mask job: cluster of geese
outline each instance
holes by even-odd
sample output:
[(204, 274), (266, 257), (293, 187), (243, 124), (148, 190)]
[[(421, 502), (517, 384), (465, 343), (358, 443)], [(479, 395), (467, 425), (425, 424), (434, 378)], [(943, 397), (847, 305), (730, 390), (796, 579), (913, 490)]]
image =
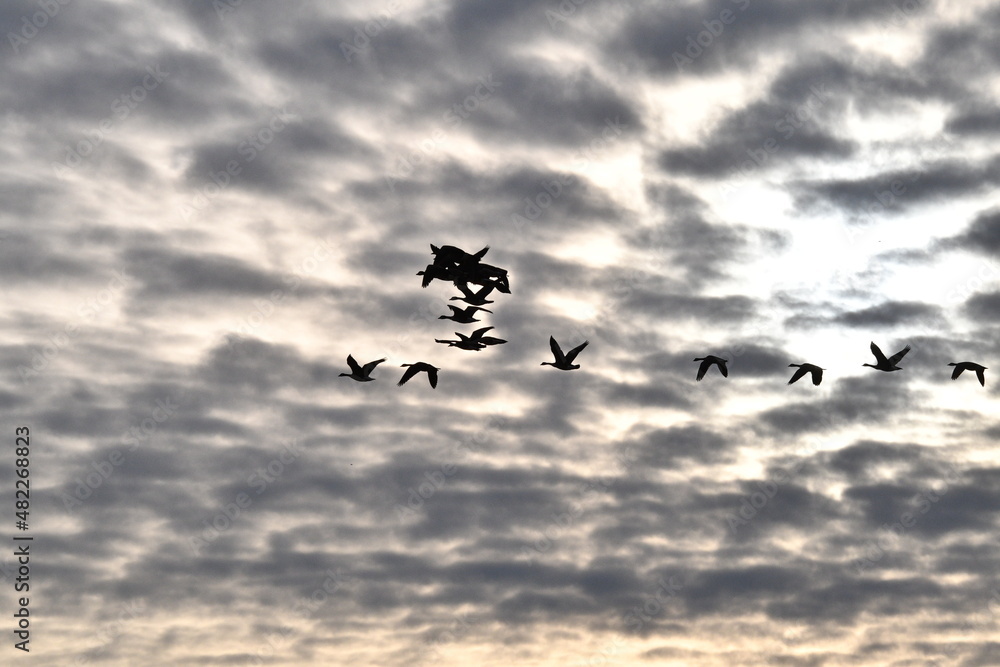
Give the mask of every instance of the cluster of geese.
[[(507, 270), (480, 262), (489, 249), (488, 245), (473, 255), (457, 247), (448, 245), (439, 247), (430, 245), (434, 261), (416, 275), (423, 276), (422, 287), (426, 288), (434, 279), (450, 281), (462, 292), (462, 296), (454, 296), (449, 300), (460, 300), (469, 305), (464, 308), (450, 305), (451, 315), (442, 315), (437, 319), (449, 319), (462, 324), (477, 322), (476, 311), (493, 312), (483, 307), (494, 302), (486, 298), (495, 290), (509, 295), (510, 291)], [(465, 350), (477, 351), (492, 345), (505, 344), (506, 340), (484, 335), (494, 327), (488, 326), (475, 330), (469, 337), (457, 331), (458, 340), (435, 339), (435, 342)], [(554, 360), (540, 363), (562, 370), (574, 370), (581, 367), (573, 362), (590, 341), (585, 341), (565, 354), (552, 335), (549, 341)], [(911, 349), (909, 345), (888, 358), (875, 343), (871, 341), (870, 348), (877, 363), (861, 365), (887, 372), (903, 370), (897, 365)], [(396, 385), (401, 386), (419, 372), (426, 372), (431, 388), (436, 388), (439, 368), (425, 362), (400, 364), (407, 369)], [(362, 366), (350, 355), (346, 358), (352, 373), (339, 373), (360, 382), (374, 381), (370, 373), (387, 358), (372, 361)], [(701, 381), (712, 366), (716, 365), (723, 377), (728, 377), (727, 359), (712, 355), (693, 359), (700, 363), (695, 380)], [(794, 383), (809, 373), (814, 385), (819, 386), (825, 369), (810, 363), (793, 363), (788, 366), (797, 368), (788, 383)], [(985, 386), (984, 366), (970, 361), (948, 363), (954, 368), (951, 378), (955, 380), (965, 371), (975, 372), (981, 385)], [(474, 293), (469, 287), (470, 283), (481, 287)]]

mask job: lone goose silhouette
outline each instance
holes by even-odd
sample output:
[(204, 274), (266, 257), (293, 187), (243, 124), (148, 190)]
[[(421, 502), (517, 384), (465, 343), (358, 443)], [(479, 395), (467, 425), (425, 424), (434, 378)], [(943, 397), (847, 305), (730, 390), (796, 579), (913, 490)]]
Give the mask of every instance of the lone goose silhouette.
[(788, 382), (788, 384), (794, 383), (801, 378), (807, 373), (812, 373), (812, 383), (817, 386), (821, 384), (823, 371), (824, 369), (812, 364), (806, 363), (798, 364), (789, 364), (789, 367), (798, 367), (798, 370), (796, 371)]
[(947, 364), (955, 367), (951, 376), (952, 380), (957, 379), (964, 370), (975, 371), (976, 374), (981, 386), (985, 386), (985, 381), (984, 372), (988, 368), (973, 362), (965, 361), (956, 363), (954, 362)]
[(489, 310), (478, 306), (471, 305), (463, 309), (452, 305), (447, 305), (452, 311), (452, 315), (442, 315), (437, 319), (449, 319), (459, 323), (471, 323), (481, 321), (473, 317), (476, 311), (481, 310), (488, 313), (493, 313)]
[(346, 376), (360, 382), (365, 382), (374, 381), (370, 374), (378, 364), (386, 361), (386, 358), (379, 359), (365, 364), (363, 367), (358, 364), (352, 355), (348, 355), (347, 360), (352, 372), (350, 374), (341, 372), (339, 376)]
[(458, 332), (454, 333), (459, 337), (458, 341), (435, 339), (435, 342), (447, 344), (451, 347), (455, 347), (468, 350), (478, 351), (489, 345), (500, 344), (506, 343), (508, 341), (492, 337), (483, 337), (484, 333), (494, 328), (491, 326), (478, 329), (468, 336)]
[(405, 383), (417, 373), (423, 371), (427, 373), (428, 379), (431, 387), (436, 388), (438, 377), (438, 372), (439, 368), (435, 367), (428, 363), (424, 362), (411, 363), (402, 364), (401, 367), (408, 367), (404, 374), (398, 382), (396, 386), (401, 386)]
[(696, 358), (692, 361), (701, 361), (696, 378), (697, 381), (701, 381), (712, 364), (716, 364), (724, 378), (729, 376), (726, 364), (728, 360), (712, 355), (707, 355), (706, 357), (700, 358)]
[(577, 356), (589, 343), (589, 341), (585, 341), (565, 354), (562, 351), (559, 345), (552, 335), (550, 337), (550, 348), (555, 360), (554, 362), (541, 362), (541, 365), (550, 365), (558, 369), (567, 371), (580, 368), (580, 364), (572, 364)]
[(866, 363), (861, 365), (874, 368), (878, 370), (889, 372), (899, 370), (903, 370), (896, 365), (906, 354), (912, 348), (908, 345), (900, 351), (888, 358), (887, 359), (878, 346), (871, 341), (870, 348), (877, 361), (875, 365)]
[(494, 303), (494, 301), (485, 298), (494, 290), (496, 286), (492, 284), (488, 284), (484, 286), (477, 292), (473, 293), (468, 287), (466, 282), (460, 281), (455, 284), (463, 294), (463, 297), (454, 296), (449, 300), (461, 300), (468, 304), (479, 306)]

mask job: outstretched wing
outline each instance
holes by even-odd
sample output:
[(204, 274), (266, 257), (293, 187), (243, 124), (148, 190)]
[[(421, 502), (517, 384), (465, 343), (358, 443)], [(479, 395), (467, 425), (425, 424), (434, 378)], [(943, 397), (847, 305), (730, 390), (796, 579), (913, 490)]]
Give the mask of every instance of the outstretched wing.
[(704, 359), (698, 368), (698, 372), (696, 378), (697, 381), (701, 381), (704, 377), (709, 367), (712, 362), (708, 359)]
[(728, 377), (728, 370), (725, 361), (716, 361), (715, 363), (717, 364), (723, 377)]
[(561, 365), (565, 363), (565, 358), (561, 349), (554, 337), (550, 335), (550, 348), (557, 364)]
[(871, 342), (870, 347), (871, 351), (876, 359), (877, 365), (883, 365), (887, 361), (885, 356), (877, 345), (873, 342)]
[(352, 355), (347, 356), (347, 361), (352, 372), (352, 374), (357, 374), (362, 371), (361, 367), (355, 360)]
[(585, 342), (569, 351), (565, 356), (565, 361), (568, 363), (572, 363), (576, 357), (589, 343), (589, 341), (585, 341)]
[(964, 367), (960, 365), (956, 364), (953, 369), (953, 372), (951, 378), (953, 380), (957, 379), (960, 376), (964, 369)]
[(481, 338), (484, 333), (494, 328), (493, 326), (488, 326), (475, 330), (469, 337), (470, 340), (477, 341)]
[(978, 379), (981, 385), (981, 386), (985, 387), (985, 384), (984, 369), (979, 369), (976, 371), (977, 377)]
[(374, 369), (377, 365), (387, 360), (383, 358), (365, 364), (362, 370), (363, 375), (367, 377)]
[(788, 384), (794, 383), (803, 377), (808, 371), (805, 367), (799, 367), (788, 382)]
[(817, 369), (812, 370), (812, 375), (813, 385), (819, 386), (822, 380), (823, 369), (819, 368), (815, 368)]
[(414, 376), (418, 371), (418, 369), (412, 365), (408, 365), (407, 369), (401, 378), (397, 383), (397, 386), (401, 386)]
[(438, 369), (433, 367), (426, 370), (430, 384), (431, 388), (436, 388), (438, 380)]
[(489, 246), (485, 246), (485, 247), (473, 255), (472, 255), (476, 260), (480, 260), (487, 253), (489, 249)]
[(896, 365), (910, 350), (911, 348), (908, 344), (904, 349), (898, 352), (888, 359), (888, 362), (892, 365)]

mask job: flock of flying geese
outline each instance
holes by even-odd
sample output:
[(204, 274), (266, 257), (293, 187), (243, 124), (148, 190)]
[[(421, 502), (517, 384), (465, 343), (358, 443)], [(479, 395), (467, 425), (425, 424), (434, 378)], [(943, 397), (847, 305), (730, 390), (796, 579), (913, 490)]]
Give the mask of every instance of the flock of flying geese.
[[(454, 296), (449, 300), (460, 300), (468, 304), (465, 308), (449, 305), (451, 315), (442, 315), (437, 319), (449, 319), (462, 324), (477, 322), (476, 311), (493, 312), (483, 307), (494, 302), (486, 298), (492, 291), (510, 294), (507, 270), (480, 262), (489, 249), (488, 245), (473, 255), (450, 245), (438, 247), (431, 244), (434, 261), (416, 275), (423, 276), (422, 287), (426, 288), (434, 279), (450, 281), (462, 292), (462, 296)], [(435, 342), (465, 350), (477, 351), (492, 345), (505, 344), (507, 340), (485, 335), (493, 326), (478, 328), (469, 337), (457, 331), (458, 340), (435, 339)], [(574, 370), (581, 367), (573, 363), (580, 352), (588, 345), (589, 340), (565, 353), (551, 335), (549, 341), (554, 360), (540, 363), (562, 370)], [(898, 364), (911, 349), (909, 345), (887, 358), (875, 343), (871, 342), (870, 348), (876, 360), (875, 364), (861, 364), (885, 372), (901, 370)], [(401, 386), (419, 372), (426, 372), (431, 388), (436, 388), (439, 369), (424, 361), (400, 365), (407, 368), (396, 386)], [(352, 372), (339, 374), (361, 382), (374, 381), (370, 374), (385, 358), (379, 359), (360, 366), (350, 354), (346, 359)], [(810, 363), (792, 363), (788, 367), (798, 367), (787, 384), (793, 384), (809, 372), (814, 385), (819, 386), (825, 369)], [(693, 359), (700, 363), (695, 380), (701, 381), (712, 365), (716, 365), (723, 377), (728, 377), (727, 359), (712, 355)], [(975, 372), (981, 385), (985, 387), (984, 366), (970, 361), (948, 363), (954, 368), (951, 378), (955, 380), (965, 371)], [(468, 284), (476, 285), (481, 288), (473, 293)]]

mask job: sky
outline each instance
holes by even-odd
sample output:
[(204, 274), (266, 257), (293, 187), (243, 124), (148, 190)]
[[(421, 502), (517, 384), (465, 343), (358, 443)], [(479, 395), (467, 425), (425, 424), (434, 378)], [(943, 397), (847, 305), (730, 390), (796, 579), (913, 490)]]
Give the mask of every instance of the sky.
[[(9, 443), (19, 426), (30, 429), (30, 531), (32, 542), (29, 655), (13, 647), (16, 557), (0, 556), (7, 620), (3, 662), (36, 665), (573, 665), (971, 666), (1000, 664), (1000, 469), (997, 458), (1000, 351), (1000, 2), (700, 0), (481, 0), (349, 2), (17, 0), (0, 5), (0, 274), (3, 371), (0, 406)], [(440, 319), (459, 291), (447, 281), (419, 284), (433, 246), (455, 245), (509, 271), (510, 294), (494, 291), (475, 325)], [(508, 343), (473, 352), (435, 343), (485, 326)], [(550, 335), (567, 350), (589, 340), (572, 372), (551, 368)], [(441, 368), (436, 390), (421, 373), (400, 387), (401, 364), (421, 361)], [(873, 370), (872, 341), (888, 355), (910, 346), (896, 373)], [(3, 501), (13, 515), (14, 446), (0, 462)], [(366, 383), (346, 378), (348, 354), (363, 363), (385, 357)], [(787, 381), (803, 361), (826, 368), (821, 385)], [(728, 358), (728, 378), (713, 368), (699, 383), (694, 357)], [(985, 388), (968, 371), (952, 382), (950, 361), (986, 365)]]

